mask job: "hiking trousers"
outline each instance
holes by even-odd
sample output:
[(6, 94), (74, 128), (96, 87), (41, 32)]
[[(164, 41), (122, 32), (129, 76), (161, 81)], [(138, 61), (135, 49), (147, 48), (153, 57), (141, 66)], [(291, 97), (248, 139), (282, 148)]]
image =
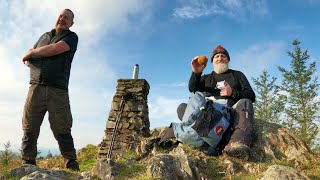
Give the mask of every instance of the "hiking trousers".
[(235, 110), (234, 115), (234, 131), (229, 142), (237, 142), (250, 146), (251, 143), (253, 138), (254, 124), (254, 112), (252, 103), (250, 99), (243, 98), (245, 99), (241, 99), (235, 104), (231, 107)]
[(76, 153), (73, 140), (71, 133), (72, 121), (73, 121), (71, 112), (70, 107), (68, 91), (69, 90), (65, 90), (51, 87), (37, 84), (32, 84), (29, 88), (28, 95), (25, 103), (23, 115), (22, 120), (23, 131), (23, 135), (21, 149), (22, 160), (35, 160), (37, 153), (37, 141), (40, 131), (40, 127), (43, 121), (46, 112), (48, 111), (50, 127), (56, 140), (58, 141), (59, 148), (62, 155), (65, 159), (76, 159)]

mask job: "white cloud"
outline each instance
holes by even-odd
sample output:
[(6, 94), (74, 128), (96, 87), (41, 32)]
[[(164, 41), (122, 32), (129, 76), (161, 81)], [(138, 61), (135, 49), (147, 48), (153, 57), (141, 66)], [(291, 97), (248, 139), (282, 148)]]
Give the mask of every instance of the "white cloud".
[(179, 104), (186, 101), (185, 99), (170, 99), (165, 97), (159, 96), (153, 101), (149, 102), (149, 118), (151, 123), (150, 125), (151, 129), (157, 127), (169, 126), (171, 122), (179, 122), (178, 116), (177, 115), (176, 110)]
[(230, 64), (231, 68), (236, 66), (236, 69), (242, 71), (247, 77), (249, 81), (250, 79), (248, 78), (253, 77), (257, 77), (259, 73), (263, 71), (264, 69), (273, 71), (278, 69), (277, 68), (277, 67), (281, 61), (280, 57), (282, 56), (285, 51), (286, 53), (285, 45), (283, 42), (279, 41), (269, 41), (271, 42), (267, 42), (259, 44), (255, 44), (250, 46), (244, 50), (243, 50), (239, 52), (233, 52), (234, 56), (231, 55), (231, 59)]
[(181, 7), (173, 9), (173, 16), (178, 18), (187, 19), (192, 19), (204, 16), (215, 15), (225, 15), (234, 19), (238, 21), (247, 21), (255, 18), (256, 17), (262, 17), (268, 13), (268, 9), (267, 4), (265, 0), (219, 0), (215, 1), (207, 0), (189, 0), (185, 1), (181, 1)]
[(215, 4), (214, 4), (211, 6), (208, 4), (202, 1), (190, 1), (183, 5), (182, 7), (174, 9), (173, 16), (185, 19), (191, 19), (209, 15), (216, 14), (220, 15), (224, 13), (224, 11), (219, 9), (217, 5)]
[(166, 87), (170, 89), (173, 88), (175, 88), (180, 87), (178, 88), (184, 87), (188, 87), (188, 83), (186, 82), (175, 82), (177, 83), (163, 84), (157, 84), (157, 87)]

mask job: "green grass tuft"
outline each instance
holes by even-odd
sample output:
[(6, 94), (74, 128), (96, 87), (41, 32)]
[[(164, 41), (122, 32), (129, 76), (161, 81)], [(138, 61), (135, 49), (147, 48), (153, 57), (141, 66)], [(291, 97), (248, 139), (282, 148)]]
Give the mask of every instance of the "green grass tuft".
[(96, 162), (96, 160), (94, 159), (89, 159), (85, 161), (83, 161), (79, 164), (80, 166), (80, 170), (81, 172), (90, 170), (95, 166)]
[(136, 162), (130, 165), (121, 164), (121, 169), (120, 173), (116, 176), (116, 179), (122, 180), (130, 178), (131, 179), (135, 179), (139, 176), (144, 172), (146, 171), (146, 167), (142, 164)]

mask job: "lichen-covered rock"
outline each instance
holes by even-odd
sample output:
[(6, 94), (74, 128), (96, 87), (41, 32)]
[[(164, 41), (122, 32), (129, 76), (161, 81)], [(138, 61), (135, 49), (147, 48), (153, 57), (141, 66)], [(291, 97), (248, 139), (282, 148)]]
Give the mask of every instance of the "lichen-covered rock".
[[(282, 161), (283, 162), (290, 163), (296, 166), (303, 165), (309, 165), (314, 157), (314, 156), (306, 145), (301, 137), (287, 129), (277, 124), (272, 123), (260, 120), (255, 120), (255, 135), (250, 151), (250, 157), (249, 161), (244, 161), (236, 158), (230, 157), (226, 155), (218, 157), (220, 164), (223, 168), (225, 174), (230, 175), (240, 174), (243, 173), (256, 174), (261, 172), (262, 167), (269, 163)], [(190, 156), (190, 154), (186, 154), (183, 149), (179, 147), (175, 149), (169, 154), (176, 157), (182, 154), (186, 156)], [(165, 128), (158, 128), (151, 131), (151, 135), (153, 138), (161, 136), (161, 134)], [(198, 162), (199, 165), (203, 162)]]
[(40, 168), (36, 166), (32, 165), (23, 165), (10, 171), (10, 175), (13, 179), (32, 180), (44, 179), (49, 180), (57, 180), (66, 179), (83, 180), (87, 179), (89, 180), (91, 178), (86, 178), (80, 175), (76, 174), (70, 172), (57, 169), (46, 169)]
[(155, 128), (150, 131), (151, 137), (152, 138), (160, 137), (163, 132), (170, 126), (168, 124), (168, 127), (161, 127)]
[(224, 169), (226, 174), (229, 175), (234, 175), (239, 173), (239, 171), (240, 173), (242, 168), (240, 164), (234, 161), (228, 159), (224, 159), (226, 160), (222, 161), (222, 163), (221, 163)]
[(158, 179), (168, 179), (166, 180), (175, 179), (191, 179), (202, 180), (211, 179), (199, 169), (207, 166), (207, 159), (199, 158), (199, 152), (194, 152), (192, 153), (185, 151), (184, 147), (180, 144), (175, 148), (169, 152), (165, 154), (161, 153), (160, 154), (155, 151), (148, 161), (147, 172), (151, 177)]
[(171, 180), (182, 179), (187, 180), (208, 179), (202, 175), (204, 174), (200, 174), (198, 169), (190, 159), (189, 157), (184, 155), (178, 156), (173, 156), (166, 154), (162, 154), (154, 156), (149, 160), (149, 164), (147, 168), (147, 173), (151, 175), (152, 177), (158, 179)]
[(255, 120), (255, 138), (252, 144), (251, 152), (251, 156), (250, 160), (256, 162), (264, 162), (283, 161), (287, 162), (292, 163), (296, 166), (301, 165), (306, 165), (310, 163), (312, 158), (314, 157), (309, 149), (301, 137), (289, 130), (277, 124), (271, 123), (265, 121), (259, 120)]
[(258, 179), (261, 180), (309, 180), (310, 178), (306, 176), (303, 172), (298, 171), (295, 169), (291, 167), (279, 165), (272, 165), (263, 173), (261, 178)]
[(101, 179), (106, 179), (110, 180), (115, 179), (115, 177), (118, 173), (119, 175), (120, 168), (117, 164), (112, 161), (109, 162), (105, 160), (100, 160), (102, 159), (98, 160), (96, 164), (92, 170), (92, 175)]

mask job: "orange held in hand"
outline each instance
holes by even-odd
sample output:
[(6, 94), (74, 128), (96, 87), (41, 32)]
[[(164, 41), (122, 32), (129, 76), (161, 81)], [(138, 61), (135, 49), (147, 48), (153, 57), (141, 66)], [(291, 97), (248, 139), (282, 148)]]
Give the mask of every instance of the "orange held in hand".
[(207, 57), (205, 56), (199, 56), (198, 58), (198, 62), (203, 65), (206, 66), (206, 65), (208, 61)]

